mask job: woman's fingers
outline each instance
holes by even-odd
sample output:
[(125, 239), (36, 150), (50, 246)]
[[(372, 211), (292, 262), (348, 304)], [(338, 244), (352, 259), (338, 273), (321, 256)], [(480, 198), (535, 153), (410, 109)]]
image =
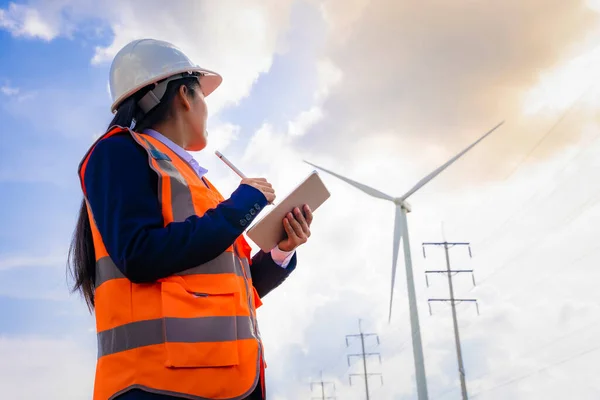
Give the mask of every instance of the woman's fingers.
[(298, 239), (299, 243), (304, 243), (307, 239), (307, 237), (303, 230), (301, 225), (299, 221), (297, 220), (296, 219), (292, 213), (288, 213), (288, 218), (287, 218), (293, 230), (295, 235)]
[(241, 184), (246, 184), (253, 187), (261, 192), (265, 197), (269, 203), (273, 203), (276, 197), (275, 192), (271, 184), (264, 178), (245, 178), (241, 180)]
[(273, 193), (276, 191), (271, 187), (273, 186), (269, 186), (257, 184), (253, 187), (255, 187), (260, 190), (264, 193)]
[(309, 227), (310, 227), (311, 224), (313, 220), (313, 216), (311, 208), (307, 205), (304, 205), (304, 213), (306, 221)]
[(303, 232), (306, 237), (310, 237), (310, 230), (309, 225), (303, 214), (300, 210), (299, 208), (295, 208), (294, 211), (296, 221), (298, 221)]
[(307, 242), (311, 234), (310, 229), (310, 224), (313, 219), (312, 213), (309, 206), (306, 205), (302, 207), (303, 212), (297, 207), (292, 210), (292, 212), (287, 213), (283, 220), (284, 229), (287, 235), (286, 239), (280, 242), (278, 245), (281, 250), (290, 251)]
[(286, 217), (283, 222), (284, 228), (288, 237), (288, 239), (292, 239), (297, 236), (296, 235), (292, 227), (288, 218)]

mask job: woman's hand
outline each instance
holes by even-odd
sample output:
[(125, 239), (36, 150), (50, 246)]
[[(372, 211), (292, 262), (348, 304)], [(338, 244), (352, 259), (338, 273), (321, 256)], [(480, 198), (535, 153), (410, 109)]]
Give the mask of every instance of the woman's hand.
[(278, 245), (280, 250), (288, 252), (294, 250), (299, 246), (306, 243), (311, 234), (310, 230), (310, 226), (313, 220), (313, 215), (309, 205), (304, 205), (303, 212), (297, 207), (284, 218), (283, 221), (284, 228), (287, 234), (287, 238), (281, 241)]
[(259, 190), (266, 198), (269, 204), (272, 204), (276, 197), (274, 190), (269, 182), (264, 178), (245, 178), (241, 180), (241, 184), (245, 184), (253, 187)]

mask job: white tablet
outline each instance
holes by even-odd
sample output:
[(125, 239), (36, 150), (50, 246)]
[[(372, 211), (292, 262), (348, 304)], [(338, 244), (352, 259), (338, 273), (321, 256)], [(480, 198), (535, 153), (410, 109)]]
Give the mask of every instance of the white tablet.
[(283, 218), (297, 206), (302, 210), (303, 205), (307, 204), (313, 212), (319, 208), (330, 196), (329, 192), (322, 181), (317, 171), (313, 171), (310, 175), (287, 196), (280, 202), (276, 204), (272, 210), (257, 221), (247, 232), (248, 237), (265, 252), (269, 252), (276, 247), (279, 242), (286, 238), (286, 234), (283, 225)]

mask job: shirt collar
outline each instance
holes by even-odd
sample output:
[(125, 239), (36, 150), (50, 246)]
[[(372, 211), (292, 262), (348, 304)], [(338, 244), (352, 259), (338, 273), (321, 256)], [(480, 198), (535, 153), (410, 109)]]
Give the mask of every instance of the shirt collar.
[(146, 129), (142, 132), (158, 140), (182, 158), (189, 163), (193, 159), (192, 155), (188, 153), (185, 149), (175, 143), (165, 136), (158, 132), (152, 129)]
[(201, 177), (209, 171), (202, 167), (201, 167), (189, 152), (188, 152), (183, 148), (175, 143), (165, 136), (158, 132), (152, 129), (144, 129), (143, 133), (148, 135), (158, 140), (165, 145), (171, 150), (192, 166), (192, 167), (198, 174)]

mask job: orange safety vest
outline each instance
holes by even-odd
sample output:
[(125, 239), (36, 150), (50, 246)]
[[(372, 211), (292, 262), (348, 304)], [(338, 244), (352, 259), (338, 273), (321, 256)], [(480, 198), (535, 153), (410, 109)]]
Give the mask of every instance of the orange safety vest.
[[(251, 248), (241, 235), (226, 251), (211, 261), (153, 283), (135, 284), (125, 277), (112, 261), (94, 221), (93, 212), (88, 204), (96, 261), (95, 290), (95, 311), (98, 345), (98, 354), (93, 400), (112, 399), (132, 388), (190, 399), (243, 399), (255, 389), (263, 370), (263, 349), (256, 318), (256, 308), (262, 304), (250, 277)], [(182, 221), (192, 215), (202, 216), (206, 211), (217, 206), (224, 199), (208, 180), (199, 178), (188, 164), (161, 142), (149, 136), (120, 127), (113, 127), (95, 143), (119, 133), (129, 132), (137, 143), (147, 151), (150, 166), (158, 175), (158, 192), (165, 224)], [(84, 180), (87, 163), (95, 145), (93, 145), (80, 164), (79, 173), (84, 194), (85, 188)]]

